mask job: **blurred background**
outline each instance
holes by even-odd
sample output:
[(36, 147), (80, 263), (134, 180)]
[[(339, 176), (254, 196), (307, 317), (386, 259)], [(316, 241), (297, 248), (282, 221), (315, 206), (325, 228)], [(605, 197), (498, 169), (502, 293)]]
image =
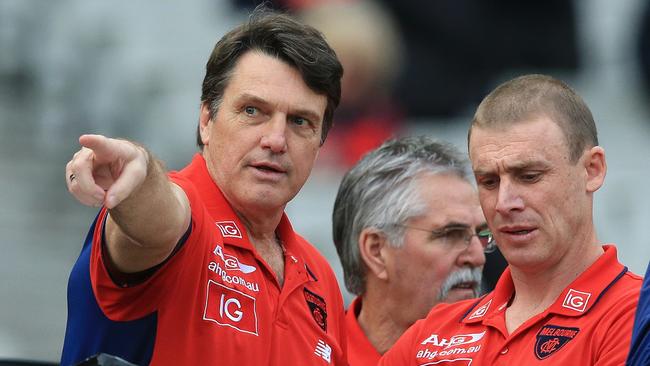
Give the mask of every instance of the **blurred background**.
[[(335, 48), (346, 68), (342, 106), (335, 116), (336, 123), (307, 184), (287, 209), (295, 227), (327, 256), (340, 276), (340, 266), (331, 239), (331, 210), (341, 176), (365, 152), (392, 135), (427, 134), (450, 141), (466, 152), (466, 130), (477, 102), (497, 84), (516, 75), (533, 72), (547, 73), (567, 81), (586, 100), (596, 119), (601, 144), (606, 150), (609, 169), (604, 187), (595, 196), (595, 217), (600, 241), (617, 243), (621, 261), (636, 273), (643, 274), (650, 258), (650, 237), (645, 231), (650, 223), (650, 196), (648, 192), (650, 148), (650, 2), (639, 0), (550, 0), (542, 2), (460, 0), (450, 1), (382, 0), (348, 1), (289, 0), (273, 2), (322, 30)], [(63, 167), (78, 147), (77, 137), (83, 133), (99, 133), (136, 140), (146, 145), (172, 169), (181, 169), (196, 151), (195, 136), (204, 66), (217, 38), (244, 19), (256, 2), (245, 0), (189, 0), (181, 2), (136, 1), (36, 0), (0, 0), (0, 241), (0, 357), (58, 361), (65, 329), (67, 279), (96, 210), (80, 205), (67, 194)]]

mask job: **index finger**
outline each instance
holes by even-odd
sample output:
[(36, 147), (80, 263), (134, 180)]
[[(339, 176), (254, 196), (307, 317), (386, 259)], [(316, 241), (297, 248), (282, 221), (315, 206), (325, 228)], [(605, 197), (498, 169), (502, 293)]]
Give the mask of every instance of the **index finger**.
[(120, 145), (114, 140), (101, 135), (90, 134), (86, 134), (79, 137), (79, 143), (83, 146), (93, 151), (95, 160), (99, 163), (103, 163), (110, 162), (118, 158), (120, 150)]

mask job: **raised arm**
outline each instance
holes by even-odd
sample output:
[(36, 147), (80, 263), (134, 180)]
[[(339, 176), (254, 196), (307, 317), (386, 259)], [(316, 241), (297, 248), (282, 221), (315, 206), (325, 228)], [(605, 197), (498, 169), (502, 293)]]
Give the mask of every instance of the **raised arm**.
[(145, 148), (130, 141), (113, 139), (98, 135), (83, 135), (78, 139), (82, 147), (73, 157), (66, 167), (66, 180), (69, 191), (77, 200), (86, 205), (97, 207), (103, 205), (109, 209), (105, 237), (108, 257), (115, 269), (125, 273), (138, 272), (155, 266), (167, 258), (188, 228), (190, 221), (190, 209), (187, 197), (183, 190), (168, 179), (164, 167)]

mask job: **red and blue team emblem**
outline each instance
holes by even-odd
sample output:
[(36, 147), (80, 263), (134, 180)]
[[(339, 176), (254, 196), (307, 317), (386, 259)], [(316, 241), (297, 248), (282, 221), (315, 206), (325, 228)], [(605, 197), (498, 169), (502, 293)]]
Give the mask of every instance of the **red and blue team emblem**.
[(559, 350), (577, 335), (579, 331), (579, 328), (565, 327), (547, 324), (541, 328), (536, 337), (535, 350), (534, 348), (535, 355), (538, 359), (543, 360)]
[(306, 288), (304, 288), (304, 294), (307, 304), (314, 319), (316, 323), (323, 331), (327, 332), (327, 319), (326, 304), (324, 299), (320, 296), (312, 292)]

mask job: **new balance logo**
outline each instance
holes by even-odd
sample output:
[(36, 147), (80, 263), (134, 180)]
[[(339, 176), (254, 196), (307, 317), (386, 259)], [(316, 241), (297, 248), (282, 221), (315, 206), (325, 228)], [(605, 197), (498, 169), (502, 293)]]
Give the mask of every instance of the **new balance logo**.
[(323, 341), (319, 339), (318, 343), (314, 352), (314, 354), (324, 359), (328, 364), (331, 363), (331, 356), (332, 350), (330, 346)]

